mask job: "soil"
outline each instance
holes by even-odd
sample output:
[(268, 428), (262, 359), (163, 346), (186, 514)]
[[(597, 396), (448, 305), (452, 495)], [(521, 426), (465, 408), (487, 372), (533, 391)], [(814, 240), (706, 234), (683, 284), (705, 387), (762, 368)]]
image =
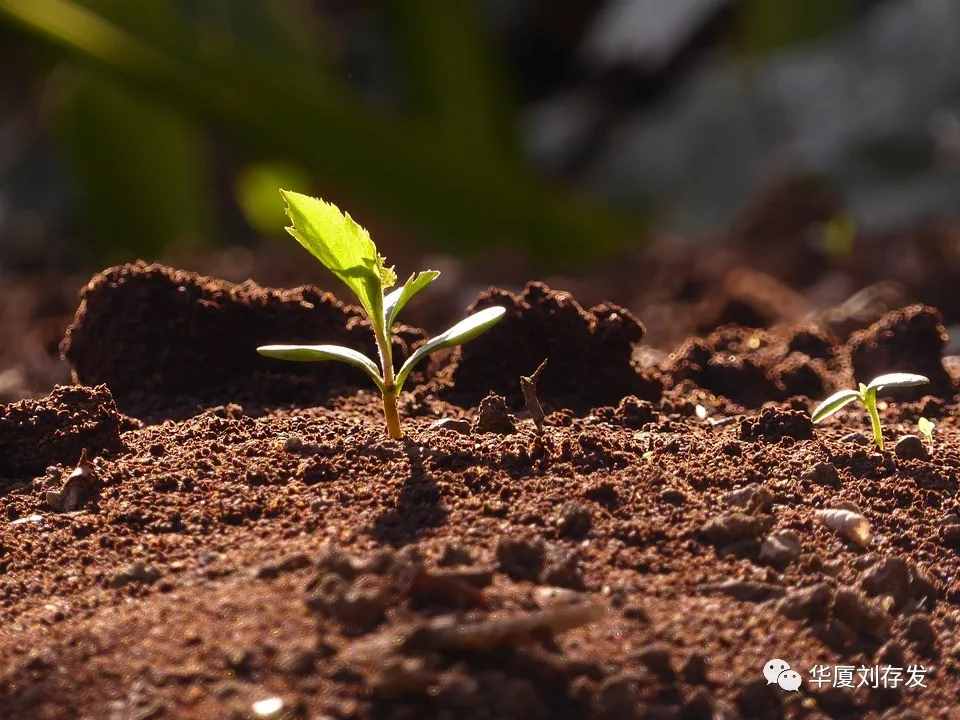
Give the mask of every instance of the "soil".
[[(401, 402), (406, 439), (387, 438), (377, 396), (349, 369), (269, 363), (251, 352), (260, 341), (332, 341), (370, 350), (358, 311), (311, 287), (285, 291), (228, 283), (155, 265), (136, 264), (110, 269), (91, 280), (63, 346), (79, 384), (0, 408), (0, 716), (20, 719), (151, 718), (728, 718), (953, 718), (960, 698), (960, 504), (956, 499), (960, 449), (954, 362), (942, 359), (946, 334), (937, 311), (918, 304), (880, 313), (827, 308), (815, 316), (772, 317), (768, 298), (744, 315), (760, 326), (716, 325), (660, 355), (647, 345), (641, 320), (611, 303), (585, 309), (570, 295), (533, 283), (518, 295), (491, 288), (473, 306), (504, 303), (509, 311), (504, 323), (459, 351), (438, 358), (412, 381)], [(864, 369), (925, 371), (935, 381), (920, 394), (882, 403), (886, 450), (872, 447), (868, 420), (853, 404), (822, 425), (812, 426), (808, 411), (826, 392), (849, 385)], [(818, 665), (924, 667), (924, 688), (817, 688), (809, 671)], [(524, 408), (519, 383), (547, 357), (536, 391), (546, 414), (541, 433)], [(766, 683), (761, 669), (772, 657), (786, 660), (804, 679), (797, 693)], [(79, 509), (67, 512), (58, 504), (84, 451), (83, 492), (70, 494)], [(396, 341), (403, 356), (427, 335), (407, 327)], [(913, 439), (920, 416), (937, 422), (932, 441)]]

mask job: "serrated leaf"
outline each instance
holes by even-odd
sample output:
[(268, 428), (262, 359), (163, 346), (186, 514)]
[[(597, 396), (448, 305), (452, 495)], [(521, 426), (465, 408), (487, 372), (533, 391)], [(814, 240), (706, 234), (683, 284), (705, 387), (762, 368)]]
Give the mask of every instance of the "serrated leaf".
[(429, 340), (415, 351), (403, 365), (397, 375), (396, 384), (399, 391), (412, 369), (425, 357), (431, 353), (442, 348), (453, 347), (470, 341), (488, 330), (502, 319), (506, 311), (502, 306), (494, 306), (480, 311), (459, 322), (443, 333)]
[(867, 387), (879, 391), (883, 389), (913, 387), (930, 383), (929, 379), (923, 375), (908, 373), (890, 373), (875, 377)]
[(861, 399), (860, 394), (856, 391), (849, 389), (844, 389), (836, 392), (831, 395), (818, 405), (812, 414), (812, 423), (818, 423), (834, 414), (847, 404), (855, 400)]
[(440, 275), (439, 271), (428, 270), (413, 274), (403, 285), (387, 295), (384, 299), (385, 328), (389, 330), (400, 312), (411, 299), (422, 290), (428, 286)]
[(383, 314), (383, 290), (395, 284), (396, 275), (392, 268), (386, 266), (368, 232), (348, 215), (334, 205), (323, 200), (287, 190), (281, 190), (292, 226), (285, 228), (299, 243), (351, 289), (375, 326), (382, 324)]
[(346, 347), (333, 345), (317, 345), (313, 346), (299, 345), (268, 345), (257, 348), (257, 352), (264, 357), (288, 361), (305, 362), (339, 361), (364, 370), (382, 391), (383, 382), (375, 363), (360, 352)]

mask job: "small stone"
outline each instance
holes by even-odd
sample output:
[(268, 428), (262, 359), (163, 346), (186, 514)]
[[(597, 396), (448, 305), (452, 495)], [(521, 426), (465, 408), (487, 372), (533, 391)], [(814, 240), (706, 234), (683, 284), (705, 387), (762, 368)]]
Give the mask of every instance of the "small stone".
[(585, 586), (578, 557), (575, 552), (554, 552), (551, 556), (542, 573), (542, 581), (554, 586), (580, 591), (584, 590)]
[(833, 592), (828, 584), (820, 583), (810, 587), (789, 592), (777, 605), (778, 612), (785, 617), (796, 620), (818, 620), (826, 617), (833, 598)]
[(743, 508), (752, 512), (768, 512), (772, 506), (774, 501), (771, 491), (757, 483), (752, 483), (742, 488), (728, 492), (723, 497), (724, 503), (731, 507)]
[(898, 440), (895, 446), (895, 454), (900, 459), (926, 459), (928, 455), (927, 449), (920, 437), (913, 435), (905, 435)]
[(278, 662), (278, 669), (285, 674), (299, 676), (308, 676), (314, 669), (317, 653), (310, 649), (304, 648), (295, 648), (282, 655)]
[(841, 437), (839, 441), (859, 445), (867, 445), (872, 441), (865, 434), (859, 431), (853, 431)]
[(259, 579), (268, 579), (277, 577), (282, 574), (290, 572), (310, 566), (310, 561), (307, 555), (302, 553), (295, 553), (275, 562), (266, 563), (258, 567), (255, 572), (255, 576)]
[(447, 567), (463, 565), (469, 565), (474, 562), (474, 558), (468, 549), (455, 543), (445, 544), (437, 561), (438, 566)]
[(592, 526), (592, 516), (589, 508), (584, 504), (574, 501), (570, 501), (561, 508), (558, 528), (559, 536), (574, 539), (581, 539), (588, 534)]
[(768, 517), (759, 517), (736, 512), (714, 517), (702, 526), (699, 535), (709, 544), (720, 547), (744, 540), (753, 539), (765, 532), (770, 526), (772, 519)]
[(930, 654), (937, 644), (937, 634), (931, 622), (930, 616), (925, 613), (918, 613), (911, 616), (907, 622), (905, 629), (905, 636), (916, 644), (919, 650), (925, 654)]
[(304, 448), (304, 443), (302, 438), (298, 435), (291, 435), (286, 438), (283, 446), (285, 451), (293, 453), (300, 453)]
[(685, 504), (687, 498), (683, 491), (675, 488), (669, 488), (662, 490), (659, 494), (659, 499), (665, 503), (676, 506), (681, 506)]
[(144, 584), (151, 584), (161, 577), (161, 572), (156, 568), (141, 561), (137, 561), (126, 568), (120, 571), (113, 576), (110, 583), (112, 587), (119, 588), (134, 582)]
[(764, 539), (761, 545), (759, 557), (761, 561), (777, 567), (784, 567), (799, 557), (801, 552), (801, 544), (799, 535), (793, 530), (786, 529), (773, 532)]
[(885, 642), (889, 638), (890, 628), (890, 619), (881, 604), (867, 599), (862, 593), (846, 588), (841, 588), (834, 595), (834, 617), (861, 634), (871, 637), (881, 642)]
[(875, 596), (880, 595), (892, 597), (895, 607), (899, 608), (903, 606), (909, 598), (911, 593), (911, 569), (905, 560), (899, 557), (889, 557), (881, 560), (864, 572), (860, 582), (862, 588), (870, 595)]
[(492, 392), (480, 402), (478, 413), (472, 428), (473, 432), (485, 432), (501, 434), (511, 434), (516, 432), (516, 420), (508, 411), (505, 398)]
[(942, 527), (940, 531), (941, 542), (944, 546), (956, 549), (960, 549), (960, 523), (955, 524), (949, 524)]
[(470, 423), (466, 419), (450, 418), (443, 418), (434, 422), (430, 425), (430, 429), (437, 430), (443, 430), (465, 435), (469, 434), (471, 430)]
[(643, 664), (648, 670), (664, 679), (671, 679), (675, 676), (675, 672), (672, 661), (670, 647), (664, 643), (654, 643), (641, 648), (634, 653), (633, 657)]
[(255, 717), (260, 718), (264, 718), (270, 720), (281, 717), (284, 710), (284, 702), (280, 697), (272, 696), (252, 703), (252, 710)]
[(707, 584), (702, 587), (704, 591), (725, 595), (744, 602), (764, 602), (771, 599), (782, 597), (785, 590), (780, 586), (767, 583), (745, 580), (729, 580), (722, 583)]
[(537, 580), (544, 566), (546, 558), (546, 548), (544, 542), (540, 539), (530, 540), (501, 537), (497, 544), (496, 555), (501, 571), (516, 580)]
[(624, 617), (638, 623), (644, 624), (648, 624), (650, 620), (649, 614), (644, 606), (638, 602), (634, 601), (627, 604), (622, 608), (622, 613)]
[(820, 462), (805, 471), (801, 474), (801, 479), (820, 485), (832, 487), (839, 487), (841, 483), (838, 472), (835, 466), (828, 462)]

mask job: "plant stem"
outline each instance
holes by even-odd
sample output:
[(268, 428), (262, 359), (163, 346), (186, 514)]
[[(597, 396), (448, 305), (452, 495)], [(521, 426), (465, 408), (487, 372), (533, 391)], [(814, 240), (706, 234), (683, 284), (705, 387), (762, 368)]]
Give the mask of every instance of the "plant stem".
[(387, 392), (385, 391), (383, 395), (383, 408), (389, 434), (391, 438), (398, 439), (403, 439), (403, 433), (400, 422), (397, 406), (397, 396), (396, 392)]
[(394, 439), (402, 439), (403, 435), (397, 407), (397, 390), (394, 380), (394, 372), (392, 358), (392, 347), (389, 339), (390, 329), (388, 328), (383, 332), (375, 332), (376, 341), (380, 357), (383, 380), (383, 408), (389, 436)]
[(878, 449), (882, 451), (884, 448), (884, 442), (880, 420), (877, 408), (876, 393), (876, 389), (871, 389), (865, 394), (864, 401), (871, 423), (874, 439)]

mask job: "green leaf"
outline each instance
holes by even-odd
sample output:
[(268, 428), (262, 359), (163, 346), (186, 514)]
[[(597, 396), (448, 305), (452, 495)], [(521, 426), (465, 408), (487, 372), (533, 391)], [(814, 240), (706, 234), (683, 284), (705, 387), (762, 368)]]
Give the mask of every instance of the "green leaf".
[(342, 213), (336, 206), (320, 199), (290, 191), (280, 190), (286, 204), (286, 211), (293, 225), (286, 229), (297, 241), (349, 287), (357, 297), (375, 328), (382, 331), (383, 313), (383, 289), (396, 283), (396, 275), (392, 268), (386, 267), (367, 231), (347, 214)]
[(860, 394), (856, 391), (849, 389), (844, 389), (836, 392), (819, 404), (812, 414), (812, 419), (813, 423), (818, 423), (834, 414), (847, 404), (855, 400), (861, 399)]
[(337, 361), (351, 365), (365, 371), (382, 391), (383, 387), (383, 381), (374, 362), (358, 351), (345, 347), (333, 345), (317, 345), (313, 346), (295, 345), (269, 345), (257, 347), (257, 352), (264, 357), (289, 361), (302, 362)]
[(867, 388), (879, 391), (883, 389), (913, 387), (930, 383), (929, 379), (922, 375), (907, 373), (891, 373), (878, 376), (871, 380)]
[(439, 271), (429, 270), (412, 274), (402, 287), (395, 290), (384, 298), (385, 328), (389, 330), (392, 326), (398, 314), (415, 295), (428, 286), (440, 275)]
[(936, 424), (932, 421), (925, 417), (921, 417), (918, 421), (918, 430), (927, 438), (929, 442), (933, 442), (933, 434)]
[(499, 322), (503, 317), (506, 311), (502, 306), (493, 306), (480, 311), (459, 322), (443, 333), (429, 340), (417, 349), (407, 360), (403, 365), (397, 375), (396, 384), (399, 391), (412, 369), (425, 357), (438, 349), (456, 346), (468, 342), (485, 332)]

